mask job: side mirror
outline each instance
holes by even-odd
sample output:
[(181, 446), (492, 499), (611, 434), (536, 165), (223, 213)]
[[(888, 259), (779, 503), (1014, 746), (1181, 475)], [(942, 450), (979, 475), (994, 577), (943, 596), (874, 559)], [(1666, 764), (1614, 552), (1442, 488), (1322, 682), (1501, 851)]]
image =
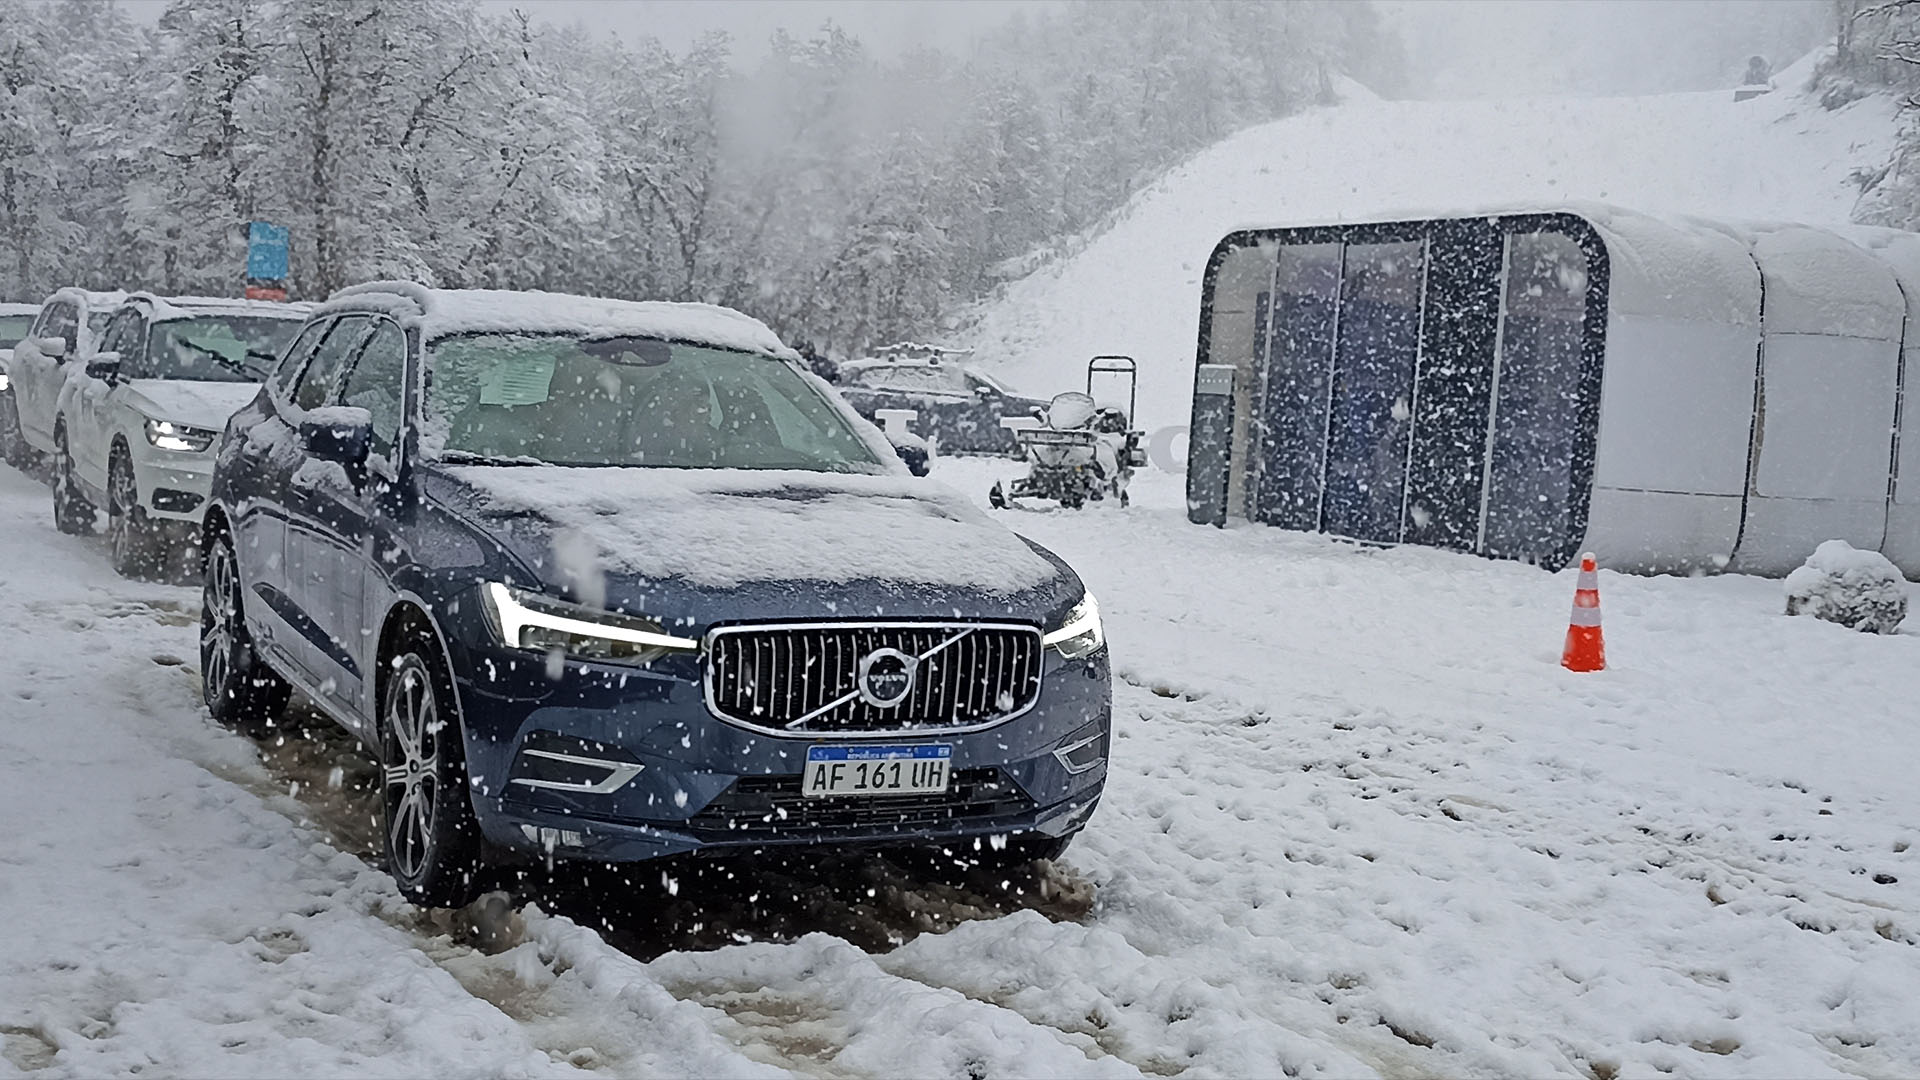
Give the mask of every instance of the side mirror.
[(888, 432), (888, 437), (897, 455), (907, 466), (913, 476), (927, 476), (930, 471), (930, 454), (926, 442), (917, 436), (907, 433)]
[(982, 384), (975, 387), (975, 395), (984, 400), (993, 400), (998, 398), (999, 394), (992, 386)]
[(121, 357), (116, 353), (99, 353), (88, 359), (85, 370), (88, 377), (110, 382), (118, 378), (121, 367)]
[(36, 346), (43, 355), (51, 359), (61, 359), (67, 355), (67, 345), (64, 339), (59, 337), (44, 337), (35, 340)]
[(317, 459), (336, 462), (350, 466), (362, 466), (369, 455), (372, 437), (372, 420), (367, 410), (351, 407), (316, 409), (300, 422), (298, 430), (302, 443), (310, 455)]

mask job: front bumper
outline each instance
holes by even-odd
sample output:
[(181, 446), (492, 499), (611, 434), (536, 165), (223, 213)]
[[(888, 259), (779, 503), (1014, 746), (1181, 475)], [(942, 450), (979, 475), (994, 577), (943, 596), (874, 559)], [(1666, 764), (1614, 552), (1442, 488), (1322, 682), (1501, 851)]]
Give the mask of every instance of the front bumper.
[[(962, 844), (972, 838), (1033, 832), (1056, 837), (1077, 831), (1092, 813), (1104, 785), (1111, 718), (1110, 676), (1106, 651), (1072, 662), (1049, 650), (1039, 699), (1031, 710), (994, 727), (962, 734), (906, 733), (886, 743), (951, 745), (952, 779), (945, 794), (810, 798), (798, 793), (808, 746), (838, 744), (832, 736), (784, 737), (753, 731), (713, 716), (705, 702), (698, 658), (682, 657), (645, 668), (568, 661), (554, 680), (543, 657), (491, 645), (454, 642), (452, 646), (476, 816), (489, 842), (504, 848), (601, 861), (631, 861), (691, 852), (720, 852), (804, 845)], [(632, 762), (611, 791), (559, 790), (527, 784), (528, 750), (560, 746), (556, 739)], [(1076, 756), (1070, 767), (1061, 750), (1097, 737), (1097, 760)]]
[(200, 453), (162, 450), (139, 438), (137, 446), (131, 438), (135, 483), (139, 502), (151, 518), (197, 523), (202, 522), (209, 500), (215, 453), (213, 447)]

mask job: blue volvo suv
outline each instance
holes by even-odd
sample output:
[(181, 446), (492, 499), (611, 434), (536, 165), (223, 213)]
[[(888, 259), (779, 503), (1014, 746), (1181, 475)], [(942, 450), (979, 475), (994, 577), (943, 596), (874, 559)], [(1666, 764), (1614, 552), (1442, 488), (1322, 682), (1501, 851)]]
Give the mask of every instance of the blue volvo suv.
[(207, 705), (216, 719), (254, 733), (270, 728), (295, 687), (367, 745), (381, 763), (386, 856), (401, 890), (421, 904), (459, 906), (486, 887), (489, 866), (538, 858), (632, 861), (679, 853), (884, 844), (944, 847), (965, 860), (1001, 861), (1057, 855), (1089, 818), (1105, 782), (1111, 711), (1108, 657), (1096, 602), (1061, 559), (1005, 530), (948, 488), (909, 475), (893, 449), (755, 319), (709, 305), (619, 302), (539, 293), (430, 290), (404, 281), (349, 287), (316, 310), (251, 404), (232, 417), (219, 443), (207, 522), (201, 657)]

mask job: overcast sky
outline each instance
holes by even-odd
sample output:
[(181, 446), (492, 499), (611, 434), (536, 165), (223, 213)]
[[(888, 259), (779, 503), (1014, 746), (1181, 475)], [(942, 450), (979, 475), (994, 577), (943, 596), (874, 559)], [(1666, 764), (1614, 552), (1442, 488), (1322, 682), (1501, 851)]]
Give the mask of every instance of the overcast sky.
[[(1778, 27), (1800, 13), (1825, 11), (1819, 0), (1383, 0), (1381, 7), (1406, 44), (1414, 76), (1410, 87), (1417, 95), (1443, 97), (1518, 94), (1650, 92), (1731, 84), (1748, 52), (1764, 53), (1782, 66), (1809, 44), (1807, 32), (1786, 33)], [(1019, 14), (1060, 7), (1069, 0), (480, 0), (489, 13), (504, 15), (518, 8), (545, 22), (582, 25), (633, 41), (649, 35), (680, 51), (708, 31), (721, 30), (733, 36), (736, 56), (750, 62), (764, 55), (766, 41), (776, 28), (806, 37), (831, 20), (885, 58), (919, 45), (933, 45), (963, 55), (974, 36)], [(166, 0), (119, 0), (129, 11), (150, 22), (156, 20)]]

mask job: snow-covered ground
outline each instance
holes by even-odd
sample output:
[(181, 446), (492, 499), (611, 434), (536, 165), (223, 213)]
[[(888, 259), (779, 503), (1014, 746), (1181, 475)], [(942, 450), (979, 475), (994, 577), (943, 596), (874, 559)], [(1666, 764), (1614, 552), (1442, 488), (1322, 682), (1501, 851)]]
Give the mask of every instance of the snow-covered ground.
[[(0, 682), (8, 703), (0, 713), (0, 1074), (745, 1075), (781, 1070), (827, 1076), (1236, 1075), (1909, 1075), (1920, 1069), (1920, 799), (1910, 779), (1920, 752), (1920, 633), (1871, 636), (1784, 614), (1778, 581), (1602, 577), (1612, 671), (1575, 677), (1556, 666), (1572, 578), (1421, 550), (1377, 551), (1255, 527), (1217, 531), (1184, 523), (1177, 476), (1146, 473), (1134, 508), (1008, 516), (1074, 561), (1103, 600), (1119, 675), (1112, 785), (1089, 830), (1053, 876), (969, 895), (882, 866), (844, 887), (775, 874), (751, 884), (602, 884), (610, 927), (522, 909), (504, 951), (485, 952), (462, 916), (411, 910), (367, 861), (352, 752), (337, 740), (261, 749), (210, 724), (197, 702), (192, 590), (118, 581), (93, 542), (54, 533), (43, 488), (0, 471)], [(1011, 462), (942, 461), (937, 474), (977, 497)]]
[(1845, 224), (1859, 194), (1850, 174), (1886, 164), (1895, 127), (1890, 101), (1874, 96), (1830, 112), (1799, 90), (1811, 70), (1811, 57), (1777, 77), (1780, 92), (1736, 104), (1728, 92), (1594, 99), (1560, 98), (1458, 102), (1357, 100), (1248, 129), (1193, 157), (1139, 193), (1107, 229), (1063, 248), (1063, 256), (1005, 287), (1004, 294), (979, 309), (963, 336), (982, 366), (1037, 397), (1078, 387), (1087, 358), (1102, 353), (1130, 354), (1142, 362), (1141, 418), (1148, 428), (1188, 422), (1202, 274), (1213, 246), (1232, 229), (1428, 216), (1495, 207), (1551, 207), (1569, 200), (1600, 201), (1650, 213), (1688, 213), (1726, 220), (1772, 220), (1822, 224)]
[[(260, 747), (211, 725), (197, 699), (195, 591), (115, 579), (98, 543), (54, 533), (43, 487), (1, 469), (0, 475), (0, 1076), (508, 1075), (1133, 1076), (1895, 1076), (1920, 1074), (1920, 788), (1920, 630), (1879, 637), (1785, 614), (1777, 580), (1601, 577), (1611, 671), (1574, 676), (1557, 665), (1573, 578), (1419, 549), (1380, 551), (1261, 528), (1205, 529), (1185, 523), (1178, 475), (1144, 473), (1132, 507), (1003, 516), (1074, 563), (1102, 600), (1116, 663), (1116, 736), (1108, 797), (1060, 868), (1012, 880), (938, 884), (904, 864), (850, 858), (816, 866), (648, 869), (579, 881), (504, 919), (411, 909), (369, 861), (365, 762), (317, 720)], [(1148, 423), (1183, 422), (1200, 270), (1209, 246), (1231, 226), (1568, 194), (1658, 209), (1834, 222), (1846, 214), (1845, 172), (1884, 151), (1889, 108), (1871, 100), (1828, 114), (1786, 94), (1736, 106), (1720, 94), (1597, 102), (1356, 104), (1251, 131), (1177, 170), (1080, 256), (1015, 286), (981, 326), (1030, 390), (1071, 381), (1090, 352), (1132, 351), (1148, 363)], [(942, 460), (935, 473), (977, 500), (1013, 462)]]

